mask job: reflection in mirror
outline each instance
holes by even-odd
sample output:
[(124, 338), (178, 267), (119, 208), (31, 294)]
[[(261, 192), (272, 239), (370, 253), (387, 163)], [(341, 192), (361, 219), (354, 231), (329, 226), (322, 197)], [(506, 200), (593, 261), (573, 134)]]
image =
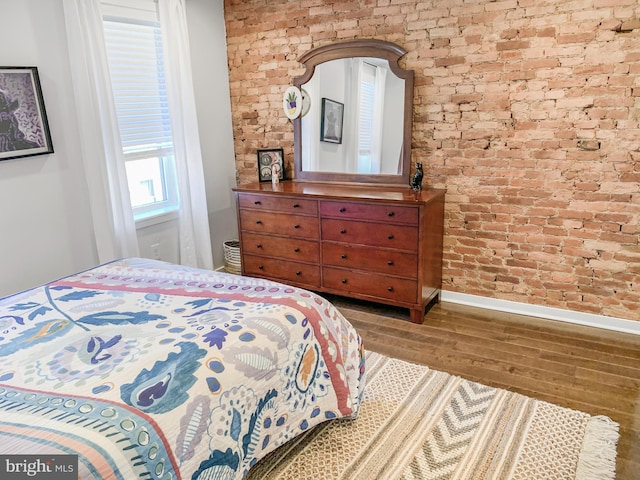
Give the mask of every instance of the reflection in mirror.
[(310, 105), (308, 112), (293, 120), (294, 132), (294, 163), (296, 180), (307, 181), (389, 184), (408, 184), (410, 171), (414, 72), (399, 67), (399, 59), (407, 53), (402, 47), (379, 39), (360, 39), (336, 42), (315, 48), (305, 53), (299, 60), (305, 67), (304, 75), (294, 78), (294, 85), (301, 88)]
[(311, 79), (301, 87), (311, 99), (311, 108), (301, 120), (302, 142), (302, 170), (309, 171), (368, 174), (384, 174), (397, 175), (402, 173), (402, 157), (404, 114), (404, 95), (405, 81), (391, 72), (388, 60), (368, 57), (334, 59), (318, 65)]

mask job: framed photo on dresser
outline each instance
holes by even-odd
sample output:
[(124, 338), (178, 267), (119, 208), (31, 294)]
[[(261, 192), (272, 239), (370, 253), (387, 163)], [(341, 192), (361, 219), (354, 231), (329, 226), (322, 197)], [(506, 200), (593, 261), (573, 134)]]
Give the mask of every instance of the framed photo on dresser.
[(284, 180), (285, 176), (284, 167), (284, 156), (283, 149), (266, 149), (258, 150), (257, 153), (259, 181), (262, 182), (272, 181), (272, 178), (274, 167), (278, 175), (278, 180)]

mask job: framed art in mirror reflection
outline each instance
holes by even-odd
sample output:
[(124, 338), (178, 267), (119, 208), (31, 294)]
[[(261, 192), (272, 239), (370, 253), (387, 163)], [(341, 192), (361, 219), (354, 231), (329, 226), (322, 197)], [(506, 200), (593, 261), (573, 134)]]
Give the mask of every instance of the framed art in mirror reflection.
[(322, 98), (321, 111), (321, 131), (320, 140), (324, 142), (340, 144), (342, 143), (343, 120), (344, 110), (344, 104), (327, 98)]

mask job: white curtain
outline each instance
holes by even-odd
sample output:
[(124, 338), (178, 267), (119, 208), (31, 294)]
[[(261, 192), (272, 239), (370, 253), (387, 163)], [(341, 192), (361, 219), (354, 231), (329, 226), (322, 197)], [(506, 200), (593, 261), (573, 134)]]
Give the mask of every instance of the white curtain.
[(365, 173), (359, 171), (360, 166), (359, 117), (359, 100), (361, 75), (360, 68), (361, 60), (357, 58), (344, 59), (345, 79), (344, 87), (345, 91), (345, 106), (343, 127), (344, 127), (343, 141), (346, 154), (345, 171), (350, 172)]
[(316, 72), (313, 76), (304, 86), (308, 96), (312, 101), (309, 112), (305, 116), (301, 117), (301, 134), (305, 141), (301, 144), (302, 152), (302, 171), (321, 171), (320, 158), (320, 128), (321, 123), (320, 119), (321, 111), (320, 102), (319, 79), (321, 75), (320, 70), (316, 68)]
[(122, 154), (116, 115), (108, 69), (99, 0), (64, 0), (64, 9), (75, 101), (79, 124), (78, 138), (80, 142), (89, 192), (89, 200), (99, 261), (103, 263), (119, 258), (139, 255), (135, 224), (129, 197), (124, 160)]
[(163, 45), (166, 58), (166, 72), (168, 87), (169, 108), (171, 113), (172, 129), (180, 199), (179, 221), (180, 239), (180, 263), (184, 265), (212, 269), (213, 265), (206, 196), (192, 76), (185, 4), (184, 0), (159, 0), (159, 13), (163, 36)]
[(382, 147), (384, 116), (384, 103), (386, 87), (386, 81), (387, 69), (378, 65), (375, 69), (375, 86), (373, 124), (372, 129), (371, 160), (371, 171), (374, 173), (381, 173), (382, 163)]
[[(80, 128), (79, 134), (86, 171), (97, 248), (100, 261), (105, 262), (116, 258), (139, 255), (135, 225), (130, 201), (108, 68), (99, 0), (63, 0), (73, 81)], [(180, 201), (179, 219), (180, 263), (184, 265), (212, 269), (213, 265), (204, 180), (192, 80), (184, 0), (159, 0), (159, 11), (163, 34), (163, 45), (166, 56), (169, 105), (172, 119), (172, 128)]]

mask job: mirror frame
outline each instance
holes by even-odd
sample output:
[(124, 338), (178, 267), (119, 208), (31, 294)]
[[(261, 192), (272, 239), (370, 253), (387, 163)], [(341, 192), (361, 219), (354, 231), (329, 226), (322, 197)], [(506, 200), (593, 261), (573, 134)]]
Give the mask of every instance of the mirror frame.
[(407, 53), (402, 47), (387, 41), (375, 39), (360, 39), (343, 41), (325, 45), (312, 49), (301, 56), (298, 61), (305, 65), (306, 69), (303, 75), (293, 78), (293, 84), (300, 88), (310, 80), (317, 65), (331, 60), (356, 57), (366, 57), (386, 59), (392, 72), (400, 78), (405, 80), (404, 113), (402, 160), (402, 174), (393, 175), (389, 174), (368, 174), (308, 171), (302, 171), (302, 139), (301, 116), (293, 120), (294, 132), (294, 158), (295, 180), (308, 181), (352, 183), (367, 183), (395, 185), (400, 184), (409, 185), (411, 162), (412, 123), (413, 111), (414, 71), (401, 68), (398, 60)]

